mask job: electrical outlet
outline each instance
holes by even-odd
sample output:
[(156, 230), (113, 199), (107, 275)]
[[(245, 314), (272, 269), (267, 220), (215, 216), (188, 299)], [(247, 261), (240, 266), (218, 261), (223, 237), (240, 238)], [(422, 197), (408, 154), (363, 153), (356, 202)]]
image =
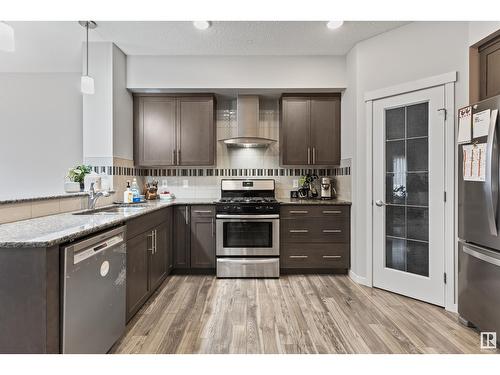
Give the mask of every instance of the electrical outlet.
[(293, 188), (297, 188), (299, 187), (298, 180), (299, 179), (294, 179), (293, 182)]
[(189, 186), (189, 184), (188, 180), (182, 180), (182, 184), (183, 188), (188, 188)]

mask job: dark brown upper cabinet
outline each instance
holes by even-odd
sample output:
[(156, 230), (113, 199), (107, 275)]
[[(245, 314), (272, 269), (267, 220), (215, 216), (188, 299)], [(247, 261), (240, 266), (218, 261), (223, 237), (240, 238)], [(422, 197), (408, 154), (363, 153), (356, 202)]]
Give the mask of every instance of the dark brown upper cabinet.
[(176, 102), (175, 98), (163, 97), (137, 97), (135, 103), (135, 121), (134, 144), (135, 158), (137, 163), (142, 166), (171, 165), (175, 165), (176, 139)]
[(479, 59), (480, 81), (479, 87), (480, 95), (480, 100), (484, 100), (497, 95), (500, 95), (500, 35), (494, 39), (479, 47)]
[(134, 99), (134, 156), (136, 164), (140, 166), (210, 166), (215, 164), (215, 127), (214, 114), (215, 100), (213, 96), (164, 96), (136, 95)]
[(214, 165), (215, 143), (214, 118), (214, 102), (213, 98), (184, 97), (177, 100), (177, 142), (177, 164), (187, 166), (210, 165)]
[(328, 95), (312, 95), (282, 96), (280, 106), (280, 165), (285, 166), (334, 166), (340, 164), (340, 94), (330, 94)]

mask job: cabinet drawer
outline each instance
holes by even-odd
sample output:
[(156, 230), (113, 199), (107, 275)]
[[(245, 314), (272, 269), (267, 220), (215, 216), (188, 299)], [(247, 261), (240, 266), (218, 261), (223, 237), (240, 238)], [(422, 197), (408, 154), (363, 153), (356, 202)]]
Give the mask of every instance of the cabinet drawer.
[(127, 222), (127, 239), (132, 238), (153, 228), (154, 227), (159, 225), (167, 220), (168, 220), (170, 211), (167, 207), (162, 209), (158, 210), (136, 218), (132, 219)]
[(349, 244), (335, 244), (288, 244), (283, 246), (281, 258), (285, 268), (348, 268), (349, 264)]
[(323, 205), (302, 205), (290, 206), (286, 205), (280, 207), (280, 218), (295, 218), (306, 217), (310, 218), (315, 217), (319, 217), (323, 218), (328, 217), (348, 217), (350, 207), (346, 205)]
[(211, 205), (195, 205), (191, 206), (191, 216), (194, 217), (213, 217), (215, 214), (215, 206)]
[(316, 218), (302, 218), (300, 219), (285, 219), (281, 220), (281, 229), (282, 241), (286, 243), (303, 242), (313, 243), (318, 242), (325, 242), (344, 243), (349, 241), (349, 223), (346, 218), (332, 218), (328, 219)]

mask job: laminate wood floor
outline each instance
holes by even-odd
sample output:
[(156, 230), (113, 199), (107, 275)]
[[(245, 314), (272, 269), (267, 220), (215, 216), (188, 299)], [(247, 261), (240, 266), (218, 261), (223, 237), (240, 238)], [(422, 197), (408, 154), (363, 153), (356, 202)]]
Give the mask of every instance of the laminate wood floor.
[(217, 279), (213, 276), (185, 275), (174, 275), (167, 278), (164, 283), (131, 321), (124, 336), (112, 349), (113, 353), (355, 353), (492, 353), (492, 350), (479, 350), (479, 333), (460, 324), (457, 315), (447, 312), (442, 308), (378, 289), (365, 287), (355, 283), (346, 275), (293, 275), (283, 276), (279, 279)]

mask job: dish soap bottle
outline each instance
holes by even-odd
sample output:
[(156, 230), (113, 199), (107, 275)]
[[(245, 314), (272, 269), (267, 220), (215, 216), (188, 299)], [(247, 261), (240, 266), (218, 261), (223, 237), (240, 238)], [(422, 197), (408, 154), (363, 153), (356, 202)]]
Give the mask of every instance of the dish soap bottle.
[(124, 190), (123, 201), (125, 203), (131, 203), (133, 200), (133, 196), (132, 192), (130, 188), (130, 181), (127, 181), (127, 187), (125, 191)]
[(138, 186), (136, 178), (134, 178), (132, 183), (131, 188), (133, 198), (132, 200), (134, 203), (139, 202), (140, 202), (140, 199), (139, 186)]

